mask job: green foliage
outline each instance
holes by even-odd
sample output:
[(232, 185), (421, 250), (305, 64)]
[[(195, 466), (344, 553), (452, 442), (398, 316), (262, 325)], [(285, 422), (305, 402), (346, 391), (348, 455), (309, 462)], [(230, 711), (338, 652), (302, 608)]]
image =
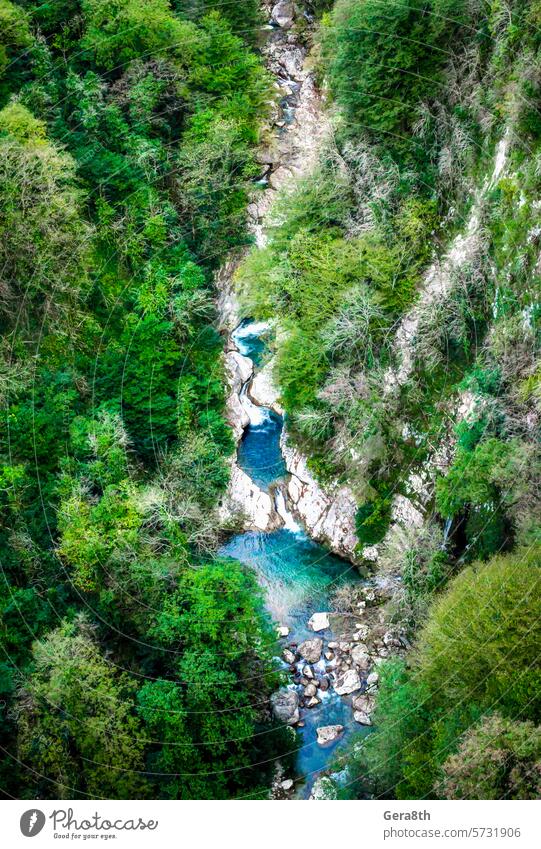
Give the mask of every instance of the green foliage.
[[(22, 109), (9, 106), (0, 113), (0, 124), (6, 131), (15, 130), (15, 136), (8, 133), (0, 137), (0, 193), (1, 215), (0, 219), (1, 311), (4, 330), (10, 325), (22, 299), (26, 304), (21, 320), (29, 321), (28, 311), (37, 312), (49, 322), (58, 324), (59, 315), (66, 321), (65, 312), (76, 300), (85, 278), (84, 263), (87, 257), (88, 241), (91, 229), (82, 217), (81, 208), (82, 197), (75, 180), (74, 163), (71, 157), (43, 139), (41, 125)], [(35, 321), (35, 313), (30, 316)]]
[(8, 0), (0, 0), (0, 106), (10, 86), (10, 80), (17, 77), (18, 66), (21, 62), (21, 58), (32, 43), (32, 39), (27, 16), (18, 6)]
[(132, 697), (133, 685), (127, 676), (115, 676), (112, 667), (101, 655), (90, 624), (84, 617), (80, 617), (77, 624), (63, 624), (33, 647), (33, 671), (26, 681), (18, 702), (19, 742), (18, 755), (23, 763), (30, 767), (33, 777), (27, 780), (26, 794), (43, 798), (111, 797), (118, 798), (141, 798), (148, 794), (146, 782), (140, 774), (143, 768), (141, 727), (136, 717)]
[[(357, 792), (360, 796), (368, 792), (378, 797), (406, 798), (404, 774), (410, 761), (411, 741), (425, 730), (428, 715), (425, 703), (427, 696), (425, 688), (410, 677), (403, 662), (395, 659), (386, 661), (379, 667), (380, 680), (376, 711), (374, 715), (375, 732), (367, 737), (358, 748), (354, 758), (354, 769), (359, 785)], [(427, 762), (425, 770), (430, 768)]]
[(388, 498), (380, 498), (360, 506), (356, 514), (356, 529), (360, 545), (373, 545), (379, 543), (383, 538), (389, 526), (390, 520), (390, 512), (391, 504)]
[(82, 47), (92, 53), (96, 66), (110, 70), (117, 70), (135, 58), (147, 55), (161, 54), (167, 55), (188, 67), (199, 46), (197, 29), (189, 22), (181, 21), (172, 14), (169, 0), (150, 0), (144, 3), (139, 0), (81, 0), (86, 24)]
[(417, 658), (418, 677), (432, 692), (433, 704), (444, 708), (470, 701), (488, 709), (494, 706), (509, 715), (538, 722), (541, 717), (540, 683), (541, 673), (537, 664), (532, 662), (539, 637), (541, 606), (539, 552), (525, 552), (494, 558), (487, 564), (468, 567), (454, 579), (447, 594), (435, 603), (429, 620), (419, 638)]
[(366, 128), (374, 133), (387, 133), (395, 137), (389, 143), (401, 137), (406, 145), (405, 134), (411, 126), (412, 108), (417, 101), (435, 92), (441, 57), (431, 49), (431, 37), (425, 24), (426, 4), (421, 2), (408, 3), (390, 2), (384, 6), (376, 0), (357, 2), (350, 0), (340, 0), (335, 5), (328, 27), (324, 31), (324, 53), (330, 86), (335, 98), (344, 110), (349, 126), (357, 131)]
[[(367, 792), (390, 798), (506, 798), (506, 791), (526, 799), (536, 794), (538, 777), (534, 765), (538, 758), (536, 730), (541, 714), (539, 664), (535, 662), (535, 647), (540, 636), (539, 554), (537, 550), (493, 558), (489, 563), (470, 566), (451, 581), (446, 592), (435, 600), (420, 634), (409, 670), (401, 661), (391, 660), (382, 665), (375, 715), (375, 732), (355, 748), (354, 767), (361, 796)], [(505, 719), (489, 717), (497, 710)], [(489, 715), (480, 725), (482, 715)]]
[[(272, 726), (265, 703), (276, 678), (267, 646), (274, 641), (255, 581), (236, 564), (214, 562), (221, 527), (216, 507), (228, 481), (233, 440), (224, 416), (223, 341), (216, 330), (212, 273), (230, 247), (244, 244), (247, 191), (256, 173), (252, 152), (269, 100), (269, 83), (260, 58), (249, 46), (259, 22), (255, 3), (245, 4), (252, 33), (242, 31), (244, 9), (234, 4), (202, 3), (188, 11), (163, 0), (87, 0), (33, 5), (25, 0), (16, 6), (0, 1), (0, 107), (0, 319), (4, 336), (0, 359), (0, 390), (7, 424), (0, 439), (0, 542), (5, 585), (0, 597), (2, 650), (12, 661), (0, 667), (2, 746), (27, 765), (26, 771), (0, 764), (1, 786), (13, 796), (218, 798), (266, 792), (276, 752), (292, 748), (291, 736)], [(204, 625), (209, 615), (217, 620), (210, 632)], [(231, 619), (238, 619), (230, 645)]]

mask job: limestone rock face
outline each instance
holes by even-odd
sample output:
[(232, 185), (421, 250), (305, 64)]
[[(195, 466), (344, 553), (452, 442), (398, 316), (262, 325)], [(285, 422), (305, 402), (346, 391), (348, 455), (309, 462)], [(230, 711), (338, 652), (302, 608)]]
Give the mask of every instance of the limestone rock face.
[(245, 429), (249, 423), (249, 416), (243, 405), (239, 396), (243, 385), (251, 377), (253, 370), (253, 364), (251, 360), (236, 351), (228, 351), (225, 355), (225, 364), (227, 380), (230, 391), (226, 403), (226, 418), (234, 433), (235, 440), (239, 442)]
[(293, 725), (297, 723), (300, 717), (299, 712), (299, 699), (298, 695), (294, 690), (282, 689), (272, 695), (271, 700), (273, 711), (277, 719), (287, 725)]
[(282, 521), (275, 510), (273, 502), (269, 494), (260, 489), (238, 465), (235, 460), (232, 467), (228, 490), (219, 509), (219, 519), (225, 523), (242, 516), (242, 523), (245, 530), (257, 530), (268, 532), (274, 530), (282, 525)]
[(317, 728), (317, 741), (319, 745), (326, 745), (336, 740), (344, 731), (344, 726), (336, 724), (338, 725), (330, 725)]
[(347, 487), (337, 486), (324, 490), (309, 471), (305, 457), (288, 443), (287, 435), (284, 427), (281, 440), (281, 447), (287, 469), (291, 476), (288, 486), (288, 493), (294, 508), (305, 524), (311, 537), (328, 545), (334, 552), (346, 557), (355, 559), (354, 550), (358, 542), (355, 527), (355, 517), (357, 510), (357, 502), (351, 490)]
[(283, 409), (279, 403), (279, 391), (274, 382), (272, 374), (273, 365), (271, 360), (256, 374), (250, 386), (249, 391), (250, 396), (254, 402), (262, 406), (271, 408), (281, 416), (283, 413)]

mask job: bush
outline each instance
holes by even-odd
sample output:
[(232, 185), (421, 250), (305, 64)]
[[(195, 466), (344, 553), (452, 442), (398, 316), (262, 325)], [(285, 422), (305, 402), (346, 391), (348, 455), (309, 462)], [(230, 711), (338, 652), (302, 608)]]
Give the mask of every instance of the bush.
[(367, 502), (359, 507), (355, 516), (357, 536), (361, 545), (374, 545), (380, 542), (384, 537), (390, 524), (391, 512), (391, 501), (387, 498), (381, 498), (376, 500)]
[(443, 766), (444, 780), (438, 787), (438, 794), (447, 799), (506, 799), (539, 799), (541, 795), (541, 729), (530, 722), (515, 722), (496, 714), (484, 717), (480, 723), (467, 731), (463, 738), (458, 752), (446, 760)]
[(447, 593), (434, 604), (428, 622), (420, 635), (416, 653), (416, 678), (430, 689), (432, 706), (447, 709), (472, 702), (486, 709), (495, 708), (508, 715), (537, 722), (541, 721), (541, 667), (537, 660), (539, 641), (541, 637), (541, 556), (538, 550), (496, 557), (486, 564), (478, 563), (467, 568), (453, 580)]

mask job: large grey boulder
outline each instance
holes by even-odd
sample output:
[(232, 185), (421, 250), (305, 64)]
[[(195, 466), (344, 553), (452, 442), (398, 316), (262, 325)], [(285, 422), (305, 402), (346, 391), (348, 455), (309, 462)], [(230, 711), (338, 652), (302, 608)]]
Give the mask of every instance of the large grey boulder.
[(285, 29), (289, 29), (293, 25), (295, 13), (294, 3), (289, 0), (280, 0), (272, 7), (272, 21), (282, 28)]
[(289, 725), (294, 725), (300, 720), (299, 707), (299, 699), (298, 695), (294, 690), (282, 689), (273, 694), (271, 698), (271, 702), (274, 714), (279, 721)]
[(323, 645), (322, 639), (318, 638), (314, 638), (305, 641), (298, 646), (298, 651), (302, 658), (308, 662), (313, 664), (318, 662), (321, 656)]

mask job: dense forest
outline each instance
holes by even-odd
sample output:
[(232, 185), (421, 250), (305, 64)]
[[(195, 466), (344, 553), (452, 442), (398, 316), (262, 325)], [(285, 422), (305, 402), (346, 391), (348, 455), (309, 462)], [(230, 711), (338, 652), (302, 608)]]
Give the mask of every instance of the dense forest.
[(268, 77), (253, 47), (261, 22), (257, 3), (96, 0), (13, 3), (0, 0), (0, 292), (2, 335), (1, 390), (4, 413), (1, 440), (2, 767), (0, 785), (4, 794), (18, 797), (219, 798), (265, 792), (274, 753), (287, 753), (292, 738), (272, 726), (266, 703), (276, 679), (270, 660), (273, 638), (254, 576), (216, 558), (218, 526), (213, 513), (227, 480), (233, 442), (223, 414), (222, 340), (215, 328), (212, 274), (228, 250), (245, 242), (244, 211), (255, 170), (253, 151), (270, 96)]
[[(541, 3), (536, 0), (328, 0), (300, 4), (293, 31), (306, 50), (332, 126), (313, 171), (279, 194), (265, 247), (254, 247), (246, 210), (262, 170), (257, 154), (276, 93), (260, 47), (267, 18), (256, 0), (0, 0), (0, 563), (0, 789), (6, 798), (267, 798), (276, 764), (293, 764), (297, 736), (274, 717), (268, 700), (283, 679), (275, 662), (277, 634), (252, 570), (216, 554), (229, 529), (217, 517), (236, 445), (225, 412), (224, 340), (218, 331), (216, 272), (230, 255), (244, 255), (235, 277), (243, 316), (277, 322), (274, 376), (292, 439), (323, 486), (339, 480), (356, 494), (357, 561), (373, 573), (392, 577), (396, 589), (385, 614), (408, 635), (409, 653), (381, 662), (373, 731), (337, 754), (337, 769), (348, 768), (342, 798), (538, 798), (541, 794), (541, 306)], [(411, 506), (414, 522), (396, 516), (397, 497)]]

